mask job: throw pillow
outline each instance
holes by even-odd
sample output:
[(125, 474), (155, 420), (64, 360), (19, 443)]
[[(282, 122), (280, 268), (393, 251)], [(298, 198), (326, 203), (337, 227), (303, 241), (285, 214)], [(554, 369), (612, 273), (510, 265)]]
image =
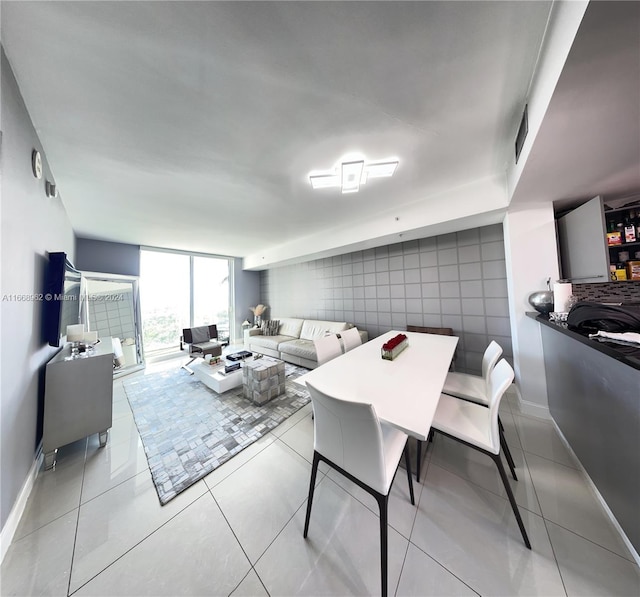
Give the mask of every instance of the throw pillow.
[(280, 324), (279, 320), (267, 320), (262, 323), (261, 329), (263, 335), (268, 336), (274, 336), (278, 334), (279, 323)]

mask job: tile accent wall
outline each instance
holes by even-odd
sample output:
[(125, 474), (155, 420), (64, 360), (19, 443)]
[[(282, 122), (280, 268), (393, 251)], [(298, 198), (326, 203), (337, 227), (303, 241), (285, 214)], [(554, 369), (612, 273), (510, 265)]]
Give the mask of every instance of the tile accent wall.
[(572, 293), (580, 300), (584, 300), (598, 302), (602, 301), (607, 302), (640, 302), (640, 282), (636, 281), (625, 281), (621, 282), (602, 283), (584, 284), (572, 284)]
[(99, 337), (116, 337), (122, 340), (129, 338), (135, 338), (134, 318), (133, 307), (133, 298), (131, 292), (108, 292), (103, 294), (110, 299), (117, 296), (118, 300), (100, 300), (100, 293), (93, 293), (92, 295), (96, 300), (89, 300), (89, 318), (92, 331), (97, 331)]
[(503, 347), (506, 356), (512, 357), (503, 232), (501, 224), (474, 229), (371, 249), (284, 267), (274, 268), (261, 272), (261, 302), (270, 306), (268, 313), (269, 318), (296, 317), (351, 322), (374, 337), (392, 329), (405, 330), (407, 325), (438, 327), (451, 327), (460, 338), (455, 369), (480, 375), (482, 354), (493, 338)]

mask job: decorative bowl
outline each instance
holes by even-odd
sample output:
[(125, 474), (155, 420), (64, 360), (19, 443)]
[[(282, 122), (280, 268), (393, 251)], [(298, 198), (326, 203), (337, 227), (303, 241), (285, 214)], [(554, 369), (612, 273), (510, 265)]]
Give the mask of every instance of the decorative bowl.
[(548, 290), (546, 291), (538, 291), (531, 294), (528, 299), (529, 303), (539, 312), (544, 314), (548, 314), (554, 310), (554, 300), (553, 291)]

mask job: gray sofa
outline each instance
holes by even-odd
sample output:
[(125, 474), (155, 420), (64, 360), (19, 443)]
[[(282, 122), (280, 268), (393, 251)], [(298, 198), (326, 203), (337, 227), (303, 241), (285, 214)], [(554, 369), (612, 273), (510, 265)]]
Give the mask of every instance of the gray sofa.
[[(338, 333), (354, 326), (346, 322), (339, 322), (293, 318), (272, 318), (281, 321), (275, 336), (264, 336), (261, 328), (253, 328), (245, 331), (245, 346), (248, 350), (281, 359), (285, 361), (311, 369), (317, 368), (317, 357), (313, 340), (328, 333)], [(358, 330), (364, 344), (368, 339), (368, 333), (363, 330)]]

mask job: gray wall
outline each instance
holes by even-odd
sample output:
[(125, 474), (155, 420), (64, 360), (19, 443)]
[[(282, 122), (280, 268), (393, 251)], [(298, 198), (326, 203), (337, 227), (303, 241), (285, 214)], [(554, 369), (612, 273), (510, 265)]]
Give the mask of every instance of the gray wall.
[(241, 323), (246, 319), (252, 320), (252, 314), (249, 308), (263, 302), (260, 297), (260, 272), (242, 270), (242, 258), (234, 258), (233, 262), (234, 302), (234, 307), (235, 335), (236, 339), (241, 339), (242, 335)]
[(601, 494), (636, 551), (640, 551), (640, 518), (637, 513), (640, 500), (640, 452), (638, 448), (638, 436), (640, 429), (640, 411), (638, 407), (638, 389), (640, 381), (640, 371), (607, 355), (558, 330), (539, 323), (542, 335), (550, 412), (581, 463)]
[[(0, 125), (2, 132), (0, 159), (1, 181), (1, 241), (0, 245), (1, 281), (0, 356), (1, 380), (0, 403), (1, 410), (0, 453), (1, 522), (3, 530), (18, 495), (29, 475), (41, 437), (41, 421), (43, 402), (42, 374), (46, 363), (57, 350), (44, 344), (41, 339), (41, 317), (42, 303), (34, 295), (42, 292), (44, 271), (48, 252), (63, 251), (74, 261), (74, 234), (61, 200), (47, 198), (45, 194), (45, 179), (55, 182), (3, 49), (1, 55), (1, 100), (2, 107)], [(43, 158), (44, 176), (39, 181), (31, 173), (31, 155), (34, 148), (39, 149)]]
[(381, 247), (269, 270), (262, 271), (260, 302), (270, 305), (269, 318), (293, 316), (351, 322), (375, 337), (391, 329), (404, 330), (407, 325), (451, 327), (460, 338), (456, 370), (479, 374), (482, 355), (490, 340), (495, 339), (503, 348), (506, 356), (512, 357), (508, 304), (503, 230), (500, 224), (435, 237)]
[(76, 260), (74, 264), (77, 269), (85, 271), (135, 276), (140, 277), (140, 246), (82, 238), (78, 237), (76, 244)]

